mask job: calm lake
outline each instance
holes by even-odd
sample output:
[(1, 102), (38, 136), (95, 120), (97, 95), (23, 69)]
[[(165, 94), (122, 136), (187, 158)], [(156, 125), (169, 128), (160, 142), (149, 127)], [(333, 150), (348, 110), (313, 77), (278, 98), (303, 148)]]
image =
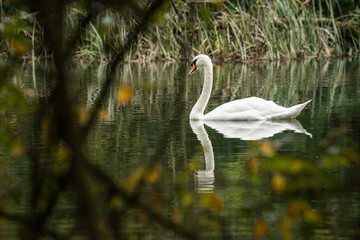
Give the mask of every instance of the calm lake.
[[(103, 106), (102, 111), (88, 137), (87, 153), (91, 160), (122, 186), (132, 172), (155, 162), (161, 169), (159, 194), (166, 194), (171, 199), (163, 204), (164, 212), (187, 205), (187, 194), (194, 206), (192, 214), (197, 211), (197, 206), (209, 193), (218, 197), (221, 207), (206, 216), (215, 223), (203, 228), (202, 239), (217, 239), (224, 235), (232, 239), (252, 239), (256, 237), (267, 239), (351, 239), (354, 234), (359, 234), (360, 206), (359, 149), (360, 137), (360, 59), (340, 59), (336, 60), (308, 60), (300, 62), (278, 62), (243, 65), (214, 63), (214, 88), (206, 112), (225, 102), (251, 96), (255, 96), (274, 101), (279, 105), (290, 106), (312, 99), (296, 120), (260, 122), (189, 122), (189, 114), (202, 89), (203, 74), (200, 70), (188, 78), (189, 63), (127, 64), (118, 71), (117, 77)], [(91, 107), (99, 93), (106, 67), (101, 65), (75, 66), (72, 71), (71, 95), (78, 101), (80, 112)], [(29, 211), (25, 200), (10, 197), (13, 192), (26, 189), (30, 163), (26, 160), (3, 157), (2, 164), (7, 166), (1, 170), (0, 198), (10, 200), (13, 206), (21, 206), (21, 211)], [(43, 64), (36, 66), (36, 75), (32, 74), (31, 68), (14, 81), (35, 102), (48, 97), (52, 87), (46, 69), (50, 67)], [(74, 228), (75, 221), (73, 217), (76, 194), (69, 190), (61, 200), (56, 216), (51, 220), (53, 225), (65, 232)], [(136, 217), (125, 217), (126, 234), (135, 235), (140, 239), (158, 239), (181, 238), (170, 231), (165, 233), (159, 228), (145, 228)], [(29, 124), (35, 117), (30, 116), (16, 122), (17, 133), (24, 133), (24, 143), (42, 142), (40, 133), (30, 139), (25, 139)], [(9, 225), (0, 229), (0, 236), (11, 238), (15, 227)], [(119, 91), (128, 91), (129, 97), (119, 104)], [(152, 194), (157, 191), (152, 187), (144, 189), (144, 201), (148, 201), (147, 191)], [(187, 189), (186, 194), (182, 195), (177, 192), (178, 184)], [(219, 231), (218, 221), (226, 227)], [(210, 207), (217, 208), (218, 204), (210, 204)]]

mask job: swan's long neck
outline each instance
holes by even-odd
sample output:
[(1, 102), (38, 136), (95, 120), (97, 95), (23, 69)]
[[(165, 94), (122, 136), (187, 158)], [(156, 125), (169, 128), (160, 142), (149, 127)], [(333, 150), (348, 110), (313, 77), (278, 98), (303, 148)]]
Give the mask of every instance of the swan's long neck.
[(211, 95), (213, 80), (213, 67), (211, 61), (209, 60), (210, 61), (206, 61), (206, 63), (204, 67), (204, 77), (203, 88), (200, 96), (198, 100), (192, 109), (190, 115), (190, 119), (202, 119), (204, 115), (204, 111)]

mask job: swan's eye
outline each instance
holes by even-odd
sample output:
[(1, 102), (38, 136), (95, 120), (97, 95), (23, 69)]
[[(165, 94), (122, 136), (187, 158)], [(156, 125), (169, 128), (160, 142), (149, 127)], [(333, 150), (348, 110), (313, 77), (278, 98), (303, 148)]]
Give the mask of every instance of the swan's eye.
[(191, 68), (194, 64), (196, 66), (197, 59), (193, 60), (194, 61), (190, 64)]

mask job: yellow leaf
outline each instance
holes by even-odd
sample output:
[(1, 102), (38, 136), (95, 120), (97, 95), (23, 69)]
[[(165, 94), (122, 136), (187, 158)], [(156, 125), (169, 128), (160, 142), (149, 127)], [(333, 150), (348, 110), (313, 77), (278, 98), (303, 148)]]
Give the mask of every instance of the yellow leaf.
[(214, 195), (213, 194), (213, 198), (211, 200), (211, 207), (216, 210), (219, 211), (223, 210), (222, 209), (222, 201), (218, 196)]
[(216, 195), (212, 193), (208, 193), (210, 194), (203, 194), (201, 201), (201, 204), (206, 207), (208, 207), (216, 211), (221, 211), (222, 209), (222, 200)]
[(131, 191), (135, 189), (133, 188), (136, 188), (142, 179), (144, 174), (145, 170), (144, 168), (138, 168), (130, 174), (130, 175), (125, 181), (123, 185), (126, 190)]
[(78, 109), (78, 118), (80, 125), (85, 126), (88, 122), (90, 120), (90, 116), (89, 112), (85, 109), (81, 108), (82, 109)]
[(224, 0), (214, 0), (213, 3), (215, 7), (219, 9), (220, 8), (221, 8), (224, 2)]
[(280, 228), (283, 238), (283, 239), (287, 240), (291, 240), (293, 239), (291, 231), (291, 222), (287, 220), (290, 220), (286, 218), (284, 219), (280, 222)]
[(108, 114), (107, 111), (100, 109), (97, 111), (97, 117), (102, 120), (106, 120), (108, 118)]
[(160, 179), (161, 174), (161, 170), (159, 169), (154, 169), (148, 174), (147, 178), (150, 183), (155, 183), (159, 181)]
[(13, 40), (11, 46), (13, 49), (16, 55), (21, 56), (25, 54), (29, 51), (29, 47), (25, 41), (18, 40), (14, 39), (16, 40)]
[(23, 155), (24, 154), (24, 150), (22, 145), (20, 141), (19, 140), (15, 140), (12, 144), (10, 151), (10, 154), (15, 157), (19, 157)]
[(132, 90), (129, 86), (125, 85), (123, 85), (118, 88), (116, 96), (118, 102), (123, 105), (129, 105), (132, 99)]
[(278, 173), (275, 173), (272, 177), (271, 181), (271, 185), (272, 189), (276, 192), (283, 192), (285, 190), (286, 186), (286, 182), (285, 178), (282, 174)]
[(251, 173), (256, 170), (259, 165), (259, 163), (258, 159), (254, 158), (250, 159), (250, 160), (246, 162), (246, 168), (247, 172)]
[(181, 200), (183, 205), (185, 206), (189, 206), (191, 205), (193, 201), (190, 195), (191, 194), (186, 193), (182, 195)]
[(264, 142), (260, 144), (259, 149), (263, 156), (264, 155), (266, 157), (271, 157), (275, 155), (275, 151), (271, 142), (267, 141), (268, 142)]
[(317, 210), (309, 208), (304, 211), (304, 220), (308, 223), (316, 225), (320, 223), (321, 221), (321, 216), (319, 212)]
[(296, 174), (300, 172), (303, 168), (303, 163), (299, 160), (294, 160), (293, 162), (292, 160), (290, 167), (290, 171), (294, 174)]
[(255, 239), (259, 239), (263, 237), (266, 232), (267, 228), (267, 223), (264, 218), (259, 219), (257, 222), (256, 222), (254, 226), (253, 233)]

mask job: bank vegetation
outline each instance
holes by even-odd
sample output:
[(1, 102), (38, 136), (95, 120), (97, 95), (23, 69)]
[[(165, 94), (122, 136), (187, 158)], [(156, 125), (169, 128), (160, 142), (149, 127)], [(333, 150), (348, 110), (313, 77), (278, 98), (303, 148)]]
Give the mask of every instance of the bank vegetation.
[[(163, 3), (162, 11), (154, 16), (147, 32), (142, 34), (132, 46), (125, 60), (141, 62), (172, 60), (176, 61), (188, 59), (199, 53), (205, 53), (218, 60), (247, 62), (252, 61), (297, 59), (309, 58), (354, 56), (359, 54), (360, 46), (360, 10), (355, 1), (345, 1), (341, 3), (332, 0), (316, 1), (285, 0), (269, 1), (187, 1), (174, 0)], [(120, 49), (126, 40), (131, 30), (137, 23), (137, 16), (142, 14), (141, 9), (146, 8), (150, 1), (134, 4), (127, 10), (106, 7), (101, 1), (95, 2), (69, 1), (65, 6), (64, 13), (64, 30), (66, 38), (72, 36), (78, 23), (90, 15), (94, 16), (81, 35), (73, 55), (75, 60), (110, 62), (112, 57), (108, 53), (112, 50)], [(44, 29), (38, 21), (39, 12), (30, 9), (20, 4), (14, 4), (9, 1), (3, 1), (1, 8), (1, 35), (0, 53), (2, 58), (8, 58), (12, 55), (18, 55), (30, 60), (51, 57), (52, 53), (44, 45)]]

